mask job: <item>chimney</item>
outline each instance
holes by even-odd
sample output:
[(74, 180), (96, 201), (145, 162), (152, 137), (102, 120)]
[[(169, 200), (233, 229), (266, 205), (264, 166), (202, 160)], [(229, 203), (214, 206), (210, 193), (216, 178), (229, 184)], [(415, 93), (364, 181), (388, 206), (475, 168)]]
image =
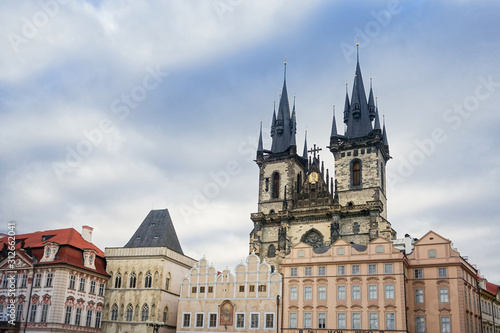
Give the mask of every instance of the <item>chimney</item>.
[(92, 242), (92, 236), (93, 228), (89, 226), (83, 226), (82, 229), (82, 233), (81, 235), (84, 240), (90, 243)]

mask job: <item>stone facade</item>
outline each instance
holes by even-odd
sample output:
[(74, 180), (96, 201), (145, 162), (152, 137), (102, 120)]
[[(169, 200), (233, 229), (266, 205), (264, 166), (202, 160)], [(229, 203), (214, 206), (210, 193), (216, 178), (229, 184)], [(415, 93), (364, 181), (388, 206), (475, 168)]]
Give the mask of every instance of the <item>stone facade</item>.
[(481, 303), (482, 323), (482, 328), (484, 333), (496, 333), (500, 332), (500, 287), (497, 285), (487, 281), (486, 279), (481, 279), (480, 282)]
[(181, 295), (179, 301), (177, 332), (250, 332), (262, 333), (279, 331), (279, 326), (281, 315), (280, 309), (281, 285), (281, 275), (277, 273), (272, 273), (270, 265), (265, 262), (261, 263), (259, 258), (253, 253), (246, 258), (246, 262), (236, 266), (233, 274), (227, 268), (220, 273), (203, 257), (182, 281), (181, 286)]
[(160, 328), (159, 333), (175, 332), (177, 316), (177, 308), (180, 291), (180, 282), (183, 277), (195, 263), (195, 260), (164, 247), (141, 247), (137, 248), (106, 248), (105, 253), (107, 264), (107, 270), (111, 277), (108, 284), (103, 322), (103, 328), (105, 332), (147, 332), (152, 329), (147, 326), (147, 321), (156, 321), (164, 323), (164, 327)]

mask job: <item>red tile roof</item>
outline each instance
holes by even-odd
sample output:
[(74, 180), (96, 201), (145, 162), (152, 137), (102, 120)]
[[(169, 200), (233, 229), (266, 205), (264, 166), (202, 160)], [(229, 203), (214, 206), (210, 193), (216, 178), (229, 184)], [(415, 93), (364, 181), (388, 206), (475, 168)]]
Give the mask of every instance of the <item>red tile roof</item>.
[(498, 291), (498, 285), (495, 284), (490, 282), (486, 281), (486, 290), (493, 295), (497, 295)]
[[(96, 272), (106, 275), (105, 267), (104, 252), (100, 250), (97, 246), (83, 239), (80, 233), (73, 228), (50, 230), (16, 235), (16, 249), (20, 249), (24, 239), (24, 249), (30, 247), (33, 255), (38, 259), (38, 265), (51, 265), (56, 263), (67, 264), (87, 270), (94, 270), (84, 266), (83, 261), (83, 249), (91, 249), (97, 251), (95, 262)], [(47, 242), (53, 242), (59, 244), (59, 249), (55, 260), (48, 262), (40, 262), (44, 252), (44, 244)], [(0, 247), (9, 240), (7, 236), (0, 238)]]

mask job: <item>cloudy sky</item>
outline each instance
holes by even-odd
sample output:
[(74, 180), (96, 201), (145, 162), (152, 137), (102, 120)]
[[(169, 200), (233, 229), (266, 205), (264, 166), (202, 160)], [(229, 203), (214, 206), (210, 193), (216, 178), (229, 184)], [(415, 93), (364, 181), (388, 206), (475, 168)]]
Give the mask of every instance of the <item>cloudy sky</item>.
[(371, 75), (380, 110), (385, 114), (392, 160), (388, 164), (388, 217), (401, 238), (406, 232), (418, 238), (431, 229), (448, 238), (492, 282), (500, 283), (500, 210), (500, 133), (500, 39), (499, 2), (487, 1), (348, 1), (220, 0), (202, 1), (42, 0), (2, 2), (0, 14), (0, 217), (4, 233), (8, 221), (16, 221), (18, 233), (86, 225), (94, 226), (94, 242), (101, 248), (123, 246), (151, 209), (169, 209), (185, 253), (197, 259), (204, 255), (218, 267), (233, 267), (248, 254), (248, 236), (253, 227), (249, 214), (257, 211), (258, 170), (254, 160), (260, 120), (263, 124), (265, 147), (270, 147), (269, 129), (274, 101), (283, 84), (283, 60), (287, 60), (287, 82), (290, 97), (296, 94), (299, 152), (307, 129), (309, 143), (323, 147), (322, 158), (331, 169), (334, 161), (327, 148), (334, 104), (341, 119), (346, 83), (352, 84), (355, 65), (355, 42), (360, 42), (360, 61), (366, 87)]

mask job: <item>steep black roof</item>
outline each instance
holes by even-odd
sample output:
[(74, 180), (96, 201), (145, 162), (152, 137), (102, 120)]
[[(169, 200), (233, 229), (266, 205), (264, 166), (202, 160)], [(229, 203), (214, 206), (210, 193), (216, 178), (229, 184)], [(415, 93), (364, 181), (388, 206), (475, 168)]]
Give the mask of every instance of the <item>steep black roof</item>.
[(167, 208), (162, 210), (151, 210), (145, 219), (141, 224), (132, 237), (124, 247), (126, 248), (145, 247), (166, 247), (178, 253), (183, 254), (181, 246), (176, 234), (175, 229)]

